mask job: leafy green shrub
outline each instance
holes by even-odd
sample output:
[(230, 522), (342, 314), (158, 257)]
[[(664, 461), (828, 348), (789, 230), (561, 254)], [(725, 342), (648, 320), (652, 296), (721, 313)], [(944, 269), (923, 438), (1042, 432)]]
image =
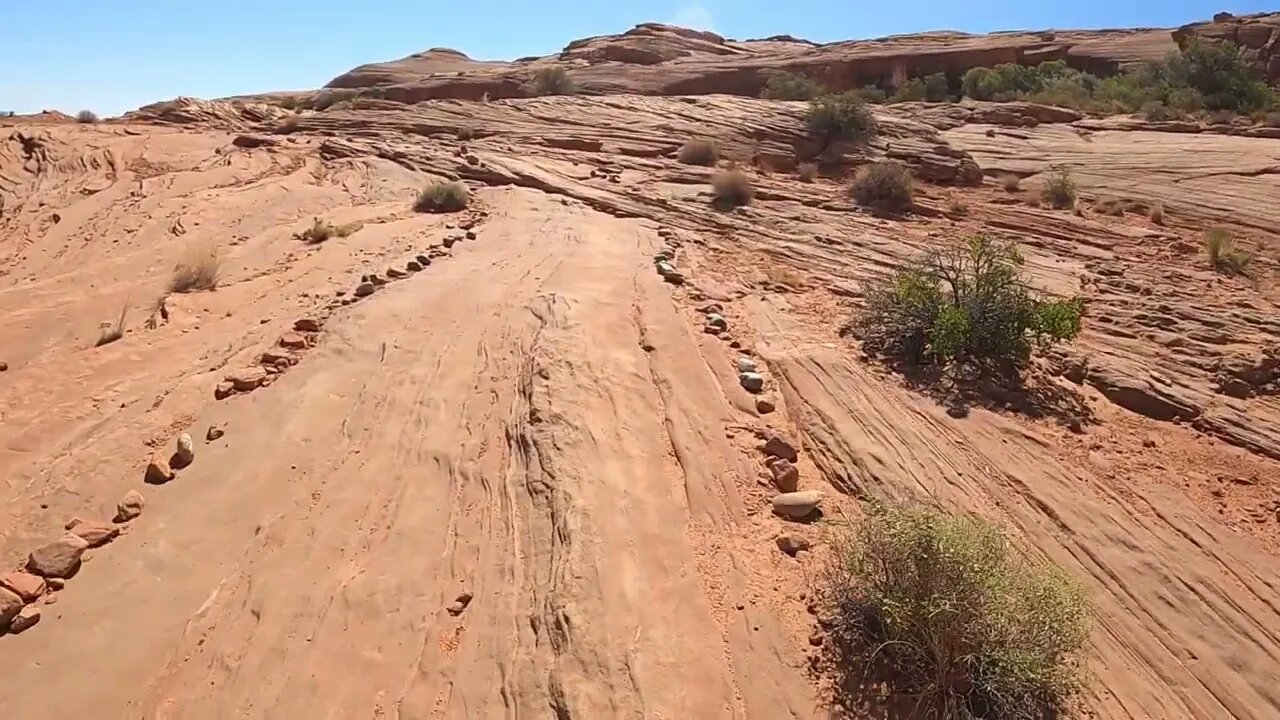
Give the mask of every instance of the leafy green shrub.
[(1233, 240), (1227, 230), (1216, 226), (1206, 231), (1205, 238), (1205, 248), (1211, 266), (1214, 270), (1227, 274), (1247, 275), (1253, 259), (1251, 255), (1235, 248)]
[(712, 179), (713, 197), (713, 204), (722, 208), (729, 208), (747, 205), (751, 202), (754, 196), (754, 191), (749, 177), (736, 167), (716, 172)]
[(882, 89), (874, 85), (867, 85), (861, 88), (849, 91), (848, 94), (852, 95), (869, 104), (884, 104), (888, 99), (886, 92)]
[(1090, 631), (1090, 608), (1083, 588), (1059, 567), (1034, 562), (1016, 548), (998, 526), (971, 516), (952, 516), (931, 508), (873, 506), (869, 514), (851, 527), (832, 533), (833, 554), (820, 575), (818, 599), (832, 636), (828, 648), (841, 675), (839, 685), (853, 690), (869, 681), (883, 681), (894, 695), (908, 697), (920, 717), (956, 720), (979, 718), (1031, 720), (1057, 716), (1083, 684), (1083, 653)]
[(805, 76), (788, 72), (777, 72), (770, 75), (761, 93), (761, 98), (775, 100), (810, 100), (821, 94), (821, 88), (817, 82)]
[(854, 319), (853, 328), (867, 351), (919, 363), (974, 362), (1024, 364), (1029, 358), (1034, 345), (1044, 346), (1074, 337), (1079, 332), (1083, 308), (1078, 300), (1046, 301), (1035, 297), (1018, 275), (1022, 258), (1014, 246), (977, 235), (962, 244), (933, 253), (868, 287), (866, 310)]
[(1259, 78), (1259, 74), (1244, 57), (1240, 48), (1232, 42), (1214, 42), (1193, 37), (1178, 53), (1174, 53), (1165, 61), (1160, 77), (1169, 87), (1188, 87), (1198, 91), (1203, 98), (1205, 107), (1211, 110), (1229, 110), (1242, 113), (1269, 109), (1276, 104), (1276, 93)]
[(466, 185), (459, 181), (438, 181), (430, 184), (419, 195), (414, 205), (414, 210), (418, 212), (443, 213), (460, 211), (469, 204), (469, 191)]
[(707, 166), (715, 165), (719, 158), (719, 152), (716, 143), (709, 139), (689, 139), (680, 149), (677, 156), (678, 161), (684, 164)]
[(851, 93), (844, 93), (835, 95), (825, 95), (812, 101), (806, 115), (806, 123), (810, 136), (822, 143), (824, 150), (839, 142), (861, 142), (874, 136), (878, 132), (878, 127), (866, 104), (858, 95)]
[(76, 116), (76, 122), (84, 124), (92, 124), (97, 123), (101, 120), (98, 115), (92, 111), (88, 110), (80, 110)]
[(940, 72), (927, 75), (922, 78), (913, 78), (902, 85), (892, 97), (891, 102), (923, 101), (934, 102), (945, 102), (951, 99), (951, 93), (946, 74)]
[(564, 68), (556, 66), (540, 69), (535, 73), (532, 86), (532, 93), (537, 96), (560, 95), (571, 95), (575, 93), (575, 85)]
[(926, 97), (926, 88), (923, 80), (919, 78), (912, 78), (899, 87), (889, 99), (889, 103), (914, 102), (923, 101)]
[(873, 163), (860, 168), (849, 188), (849, 194), (858, 205), (886, 211), (900, 211), (911, 207), (914, 191), (914, 182), (910, 171), (900, 163), (890, 161)]
[(1046, 176), (1041, 194), (1044, 201), (1055, 209), (1069, 209), (1074, 206), (1076, 198), (1076, 187), (1074, 181), (1065, 169)]

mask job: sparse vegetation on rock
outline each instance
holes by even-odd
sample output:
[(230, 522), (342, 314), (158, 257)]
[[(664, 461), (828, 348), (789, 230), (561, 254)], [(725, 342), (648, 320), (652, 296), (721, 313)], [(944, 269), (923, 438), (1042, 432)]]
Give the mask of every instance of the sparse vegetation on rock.
[(294, 236), (309, 244), (319, 244), (335, 237), (347, 237), (361, 228), (361, 223), (352, 223), (341, 225), (335, 225), (319, 218), (313, 218), (313, 225)]
[(800, 181), (808, 183), (812, 182), (818, 178), (820, 173), (820, 168), (818, 164), (809, 162), (810, 163), (799, 163), (797, 166), (797, 176)]
[(560, 95), (573, 95), (576, 91), (575, 85), (564, 68), (556, 66), (541, 69), (535, 73), (532, 84), (532, 93), (537, 96)]
[(114, 323), (108, 322), (103, 324), (100, 329), (100, 333), (99, 337), (95, 343), (95, 347), (100, 347), (121, 339), (125, 335), (128, 304), (126, 303), (121, 309), (120, 314)]
[(882, 683), (893, 695), (907, 697), (920, 717), (960, 720), (976, 718), (1031, 720), (1057, 716), (1083, 685), (1083, 651), (1090, 632), (1090, 610), (1083, 587), (1058, 567), (1029, 560), (996, 525), (972, 516), (952, 516), (933, 508), (873, 505), (868, 515), (831, 536), (832, 553), (819, 580), (820, 612), (831, 636), (826, 648), (837, 674), (837, 692), (856, 694), (869, 683)]
[(101, 120), (98, 115), (92, 111), (86, 109), (79, 111), (76, 115), (76, 121), (83, 124), (90, 124), (97, 123)]
[(1020, 184), (1021, 180), (1019, 176), (1011, 174), (1002, 175), (1000, 182), (1003, 189), (1007, 192), (1017, 192), (1020, 188)]
[(944, 102), (952, 99), (948, 79), (944, 73), (934, 73), (920, 78), (912, 78), (902, 85), (888, 101), (892, 103), (915, 101)]
[(1246, 275), (1253, 259), (1251, 255), (1236, 248), (1230, 233), (1224, 228), (1216, 227), (1205, 231), (1205, 250), (1211, 267), (1218, 272), (1229, 274)]
[(456, 212), (466, 208), (469, 202), (469, 191), (466, 185), (459, 181), (437, 181), (428, 185), (419, 195), (414, 205), (414, 210), (420, 212), (441, 213)]
[(847, 142), (862, 142), (876, 135), (878, 127), (866, 104), (858, 95), (851, 93), (844, 93), (835, 95), (825, 95), (812, 101), (806, 115), (806, 124), (810, 136), (821, 143), (824, 151), (840, 143)]
[(695, 138), (687, 141), (679, 150), (677, 158), (683, 164), (706, 166), (713, 166), (719, 160), (719, 152), (717, 144), (713, 140), (701, 138)]
[(1157, 225), (1163, 225), (1165, 220), (1165, 215), (1164, 208), (1162, 203), (1157, 202), (1152, 204), (1148, 211), (1148, 217), (1151, 222)]
[(174, 268), (168, 290), (175, 293), (185, 293), (195, 291), (213, 290), (217, 287), (221, 266), (221, 259), (218, 254), (216, 247), (191, 245), (181, 261)]
[(979, 235), (947, 249), (936, 251), (867, 287), (865, 310), (853, 319), (852, 327), (867, 351), (920, 364), (956, 362), (1018, 367), (1028, 361), (1034, 346), (1045, 346), (1074, 337), (1079, 333), (1083, 308), (1078, 300), (1043, 300), (1032, 293), (1020, 276), (1021, 256), (1012, 244), (1002, 243)]
[(731, 168), (717, 171), (712, 179), (713, 195), (713, 203), (719, 207), (729, 208), (747, 205), (751, 202), (754, 196), (754, 192), (750, 178), (742, 170), (735, 168)]
[(852, 199), (859, 205), (885, 211), (902, 211), (911, 207), (914, 191), (914, 180), (909, 170), (902, 164), (890, 161), (874, 163), (861, 168), (850, 185), (849, 192)]
[(823, 88), (815, 81), (805, 76), (789, 72), (777, 72), (770, 74), (761, 93), (761, 98), (775, 100), (810, 100), (821, 94)]
[(1041, 193), (1042, 200), (1054, 209), (1070, 209), (1074, 207), (1076, 199), (1076, 188), (1075, 183), (1068, 171), (1062, 170), (1050, 174), (1045, 177)]

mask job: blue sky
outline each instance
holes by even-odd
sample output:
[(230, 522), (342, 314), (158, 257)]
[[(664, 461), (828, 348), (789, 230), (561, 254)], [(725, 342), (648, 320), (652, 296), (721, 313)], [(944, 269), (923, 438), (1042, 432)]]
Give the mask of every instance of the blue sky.
[(1241, 0), (1073, 0), (1051, 3), (1028, 0), (989, 0), (985, 2), (894, 0), (873, 2), (801, 0), (463, 0), (452, 2), (425, 0), (275, 0), (204, 2), (181, 0), (0, 0), (0, 111), (32, 112), (47, 108), (73, 113), (85, 107), (106, 116), (179, 95), (213, 97), (273, 90), (310, 89), (359, 64), (397, 58), (433, 47), (452, 47), (480, 60), (551, 54), (579, 37), (620, 32), (644, 21), (670, 22), (714, 31), (738, 39), (785, 33), (821, 42), (939, 29), (979, 32), (1004, 29), (1172, 27), (1227, 11), (1239, 14), (1276, 9), (1274, 0)]

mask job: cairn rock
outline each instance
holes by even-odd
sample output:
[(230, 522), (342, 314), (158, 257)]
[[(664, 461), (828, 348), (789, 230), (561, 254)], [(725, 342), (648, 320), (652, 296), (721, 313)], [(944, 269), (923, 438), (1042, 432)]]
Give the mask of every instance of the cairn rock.
[(38, 623), (41, 617), (41, 611), (36, 605), (27, 605), (20, 610), (12, 619), (9, 626), (9, 631), (14, 634), (18, 634), (28, 629)]
[(758, 367), (757, 362), (752, 358), (744, 356), (738, 357), (736, 362), (737, 368), (740, 373), (747, 372), (758, 372)]
[(465, 238), (468, 240), (475, 240), (477, 237), (476, 233), (472, 230), (467, 230), (465, 233)]
[(795, 492), (798, 488), (799, 472), (798, 468), (786, 459), (778, 458), (768, 465), (775, 484), (779, 490), (785, 493)]
[(47, 581), (40, 576), (21, 571), (15, 571), (0, 575), (0, 587), (14, 593), (25, 603), (34, 602), (47, 591)]
[(387, 280), (381, 277), (376, 274), (370, 274), (368, 282), (375, 286), (385, 286), (388, 282)]
[(193, 440), (189, 434), (184, 432), (179, 435), (176, 442), (176, 450), (171, 460), (172, 467), (179, 469), (186, 467), (193, 462), (195, 453)]
[(127, 522), (137, 517), (141, 514), (145, 504), (145, 500), (143, 496), (135, 490), (131, 490), (117, 503), (117, 513), (113, 522), (120, 523)]
[(31, 551), (26, 568), (33, 573), (43, 577), (70, 578), (79, 570), (83, 553), (89, 546), (89, 542), (74, 534), (68, 533), (56, 540)]
[(233, 394), (235, 390), (234, 384), (232, 382), (223, 380), (215, 386), (214, 395), (216, 400), (221, 400)]
[(764, 379), (759, 373), (753, 372), (741, 372), (739, 376), (740, 383), (744, 389), (755, 394), (764, 390)]
[(824, 494), (817, 490), (802, 491), (783, 493), (772, 497), (771, 502), (774, 513), (785, 518), (796, 520), (803, 520), (813, 515), (824, 498)]
[(144, 481), (149, 484), (157, 485), (166, 483), (174, 479), (175, 473), (169, 463), (168, 459), (164, 458), (162, 453), (157, 452), (153, 454), (149, 461), (144, 474)]
[(394, 267), (389, 267), (386, 272), (387, 277), (393, 279), (401, 279), (408, 276), (407, 272)]
[(7, 589), (0, 588), (0, 627), (8, 626), (11, 621), (22, 610), (25, 603), (19, 595)]
[(415, 273), (421, 271), (423, 268), (422, 264), (415, 260), (411, 260), (406, 263), (406, 268), (409, 272), (413, 272)]
[(226, 376), (225, 380), (232, 383), (234, 389), (238, 391), (250, 391), (260, 386), (266, 377), (266, 371), (260, 367), (253, 367), (241, 370)]
[(415, 256), (414, 260), (420, 264), (424, 268), (431, 264), (431, 258), (424, 254), (420, 254)]
[(708, 326), (715, 327), (720, 330), (728, 330), (728, 325), (727, 320), (721, 315), (717, 313), (708, 313), (706, 316), (706, 323)]
[(67, 526), (69, 532), (85, 540), (91, 548), (103, 545), (116, 538), (120, 532), (119, 528), (93, 521), (84, 521), (75, 517)]
[(774, 412), (776, 409), (776, 405), (772, 399), (764, 397), (756, 399), (756, 409), (759, 414), (768, 414)]
[(373, 294), (375, 290), (375, 286), (370, 282), (366, 281), (360, 283), (355, 289), (353, 295), (358, 298), (365, 297)]
[(304, 335), (297, 332), (290, 331), (285, 333), (279, 338), (278, 343), (281, 347), (297, 350), (304, 349), (309, 346), (308, 338)]
[(767, 455), (785, 459), (792, 463), (798, 462), (798, 452), (793, 443), (787, 438), (781, 434), (773, 433), (767, 438), (765, 443), (762, 448), (763, 452)]

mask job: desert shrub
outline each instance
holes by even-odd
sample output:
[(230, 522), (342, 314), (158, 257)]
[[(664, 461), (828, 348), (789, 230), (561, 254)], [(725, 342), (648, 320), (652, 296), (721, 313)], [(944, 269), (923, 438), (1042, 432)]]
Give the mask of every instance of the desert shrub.
[(1227, 274), (1246, 275), (1253, 259), (1251, 255), (1236, 248), (1233, 240), (1227, 230), (1218, 226), (1205, 231), (1205, 249), (1210, 265), (1214, 270)]
[(84, 124), (90, 124), (97, 123), (101, 120), (98, 115), (92, 111), (86, 109), (78, 112), (75, 117), (77, 122)]
[(211, 290), (217, 287), (221, 265), (221, 260), (215, 247), (211, 245), (192, 245), (187, 248), (185, 255), (175, 266), (172, 273), (169, 286), (170, 292), (182, 293)]
[(803, 75), (787, 72), (777, 72), (770, 74), (761, 93), (761, 98), (775, 100), (810, 100), (818, 96), (821, 92), (821, 87), (817, 82)]
[(866, 517), (831, 534), (832, 555), (819, 575), (820, 610), (832, 636), (827, 646), (840, 675), (839, 688), (853, 691), (877, 681), (916, 708), (916, 717), (956, 720), (979, 718), (1034, 720), (1058, 716), (1083, 684), (1083, 653), (1090, 631), (1090, 608), (1083, 588), (1060, 567), (1032, 561), (1014, 545), (999, 526), (972, 516), (953, 516), (930, 507), (872, 505)]
[(126, 328), (126, 320), (128, 305), (127, 302), (121, 309), (118, 319), (113, 323), (108, 322), (103, 324), (100, 329), (100, 334), (94, 346), (100, 347), (118, 340), (124, 336)]
[(541, 69), (535, 73), (532, 84), (532, 93), (537, 96), (558, 95), (570, 95), (575, 93), (575, 85), (564, 68), (556, 66)]
[(1236, 115), (1233, 111), (1224, 109), (1218, 109), (1205, 112), (1204, 117), (1205, 122), (1212, 125), (1229, 125), (1235, 123)]
[(1045, 346), (1074, 337), (1080, 330), (1082, 307), (1078, 300), (1043, 300), (1033, 295), (1019, 275), (1022, 258), (1013, 245), (978, 236), (953, 247), (930, 254), (868, 287), (866, 308), (851, 324), (867, 351), (918, 363), (948, 364), (954, 362), (1019, 366), (1028, 360), (1034, 345)]
[(319, 244), (335, 237), (346, 237), (360, 229), (361, 223), (353, 223), (341, 225), (336, 225), (315, 217), (312, 225), (300, 233), (295, 235), (298, 239), (309, 244)]
[(466, 126), (460, 126), (455, 132), (456, 139), (463, 142), (474, 140), (478, 134), (474, 127)]
[(414, 205), (414, 210), (418, 212), (443, 213), (456, 212), (465, 208), (469, 202), (469, 191), (466, 185), (459, 181), (437, 181), (428, 185), (419, 195)]
[(1010, 100), (1040, 92), (1050, 85), (1072, 82), (1084, 84), (1093, 82), (1092, 75), (1087, 81), (1084, 74), (1071, 68), (1061, 61), (1045, 61), (1036, 66), (1025, 66), (1012, 63), (999, 64), (993, 68), (980, 67), (969, 69), (961, 79), (961, 87), (964, 95), (975, 99), (1003, 101)]
[(932, 102), (944, 102), (952, 99), (951, 91), (948, 79), (945, 73), (939, 72), (924, 76), (925, 96), (925, 100)]
[(296, 131), (299, 128), (301, 117), (295, 114), (284, 117), (276, 126), (272, 131), (278, 134), (289, 134)]
[(1171, 54), (1162, 67), (1161, 78), (1169, 87), (1187, 87), (1195, 90), (1204, 98), (1204, 106), (1211, 110), (1228, 110), (1240, 113), (1269, 109), (1276, 104), (1276, 93), (1260, 79), (1259, 74), (1244, 57), (1241, 48), (1230, 42), (1215, 42), (1193, 37), (1179, 52)]
[(1043, 200), (1054, 209), (1069, 209), (1074, 206), (1076, 198), (1076, 187), (1073, 179), (1065, 169), (1046, 176), (1041, 195)]
[(861, 88), (849, 91), (847, 94), (854, 96), (866, 103), (871, 104), (882, 104), (888, 101), (888, 96), (884, 90), (874, 85), (868, 85)]
[(677, 158), (683, 164), (707, 166), (715, 165), (719, 158), (719, 153), (717, 145), (713, 140), (697, 138), (688, 140), (679, 150)]
[(1280, 111), (1270, 112), (1265, 114), (1262, 120), (1262, 124), (1267, 127), (1274, 128), (1280, 128)]
[(747, 205), (751, 202), (754, 196), (754, 191), (749, 177), (742, 171), (736, 168), (731, 168), (717, 171), (712, 179), (713, 197), (713, 203), (719, 207), (729, 208)]
[(905, 210), (911, 206), (914, 190), (914, 182), (910, 171), (898, 162), (877, 162), (860, 168), (849, 188), (849, 194), (857, 204), (881, 210), (894, 211)]
[(877, 131), (877, 125), (865, 103), (858, 95), (850, 93), (844, 93), (836, 95), (826, 95), (811, 101), (806, 117), (806, 124), (810, 135), (822, 143), (824, 150), (839, 142), (859, 142), (873, 137)]
[(1148, 101), (1142, 105), (1140, 112), (1148, 121), (1168, 121), (1177, 120), (1182, 118), (1182, 114), (1179, 110), (1170, 107), (1159, 101)]
[(1001, 177), (1000, 183), (1003, 189), (1007, 192), (1016, 192), (1020, 190), (1021, 177), (1013, 174), (1006, 174)]
[(1105, 197), (1099, 199), (1095, 204), (1094, 208), (1098, 213), (1111, 216), (1123, 216), (1127, 206), (1126, 201), (1112, 197)]
[(919, 78), (912, 78), (899, 87), (889, 99), (890, 103), (921, 101), (925, 100), (926, 94), (926, 88), (923, 80)]
[(810, 183), (817, 179), (820, 173), (819, 165), (815, 163), (800, 163), (797, 167), (797, 176), (803, 182)]
[(1151, 205), (1148, 211), (1148, 217), (1151, 222), (1157, 225), (1163, 225), (1165, 221), (1165, 214), (1163, 205), (1158, 202)]
[(946, 212), (948, 215), (959, 216), (969, 216), (969, 209), (967, 205), (958, 199), (952, 198), (947, 205)]
[(1073, 76), (1057, 77), (1046, 80), (1040, 89), (1026, 96), (1028, 100), (1037, 103), (1086, 110), (1091, 110), (1097, 105), (1092, 94), (1097, 82), (1093, 76), (1085, 74), (1078, 74)]

